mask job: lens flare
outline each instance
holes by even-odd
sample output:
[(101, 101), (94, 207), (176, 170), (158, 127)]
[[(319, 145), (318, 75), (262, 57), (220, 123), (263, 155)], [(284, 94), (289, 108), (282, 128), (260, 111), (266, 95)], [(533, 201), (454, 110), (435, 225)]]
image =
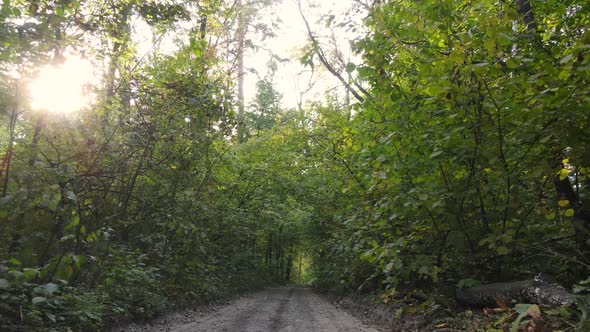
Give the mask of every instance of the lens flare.
[(67, 59), (64, 63), (58, 66), (50, 65), (44, 66), (40, 71), (38, 75), (29, 85), (29, 90), (31, 98), (31, 107), (36, 110), (60, 113), (70, 113), (81, 109), (89, 105), (91, 96), (84, 91), (84, 86), (94, 80), (92, 66), (89, 61), (73, 57)]

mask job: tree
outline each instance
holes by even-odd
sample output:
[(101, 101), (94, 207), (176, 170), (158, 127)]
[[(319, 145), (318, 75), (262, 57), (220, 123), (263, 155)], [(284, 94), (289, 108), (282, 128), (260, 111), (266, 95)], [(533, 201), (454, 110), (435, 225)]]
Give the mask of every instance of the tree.
[(281, 115), (281, 107), (280, 109), (281, 96), (275, 89), (272, 82), (264, 79), (257, 82), (256, 87), (256, 95), (252, 103), (249, 108), (249, 112), (247, 116), (248, 131), (260, 133), (262, 131), (270, 129), (279, 123)]
[[(365, 101), (350, 127), (341, 131), (353, 133), (350, 164), (363, 165), (355, 172), (368, 191), (346, 218), (346, 232), (358, 256), (374, 266), (374, 271), (365, 271), (365, 278), (382, 279), (391, 289), (429, 287), (474, 275), (481, 280), (507, 280), (522, 277), (525, 270), (560, 274), (566, 283), (573, 283), (587, 274), (588, 254), (582, 239), (587, 233), (583, 203), (577, 203), (585, 192), (585, 186), (576, 186), (579, 196), (573, 194), (573, 183), (583, 183), (576, 170), (585, 169), (586, 159), (579, 149), (587, 144), (579, 130), (588, 118), (582, 112), (585, 72), (578, 70), (587, 60), (581, 21), (588, 13), (572, 4), (562, 4), (558, 14), (543, 5), (533, 8), (535, 17), (522, 1), (516, 8), (502, 2), (499, 6), (485, 3), (390, 1), (374, 5), (367, 23), (372, 32), (355, 46), (365, 59), (364, 65), (358, 67), (361, 77), (371, 84), (371, 99)], [(560, 22), (569, 27), (558, 34)]]

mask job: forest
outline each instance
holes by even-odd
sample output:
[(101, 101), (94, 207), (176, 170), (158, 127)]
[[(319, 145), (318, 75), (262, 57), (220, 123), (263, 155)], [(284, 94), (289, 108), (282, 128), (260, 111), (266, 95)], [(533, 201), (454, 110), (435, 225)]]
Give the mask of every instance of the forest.
[[(299, 283), (330, 294), (370, 294), (376, 302), (392, 306), (391, 315), (398, 318), (421, 314), (433, 320), (454, 315), (471, 321), (474, 314), (464, 302), (489, 307), (480, 331), (590, 331), (590, 2), (579, 0), (337, 0), (346, 4), (346, 15), (328, 12), (310, 13), (330, 1), (281, 0), (2, 0), (0, 14), (0, 331), (103, 331), (119, 320), (149, 320), (172, 310), (232, 296), (270, 285)], [(48, 86), (65, 94), (57, 99), (57, 111), (38, 103), (30, 88), (44, 66), (58, 68), (76, 57), (92, 64), (92, 80), (83, 86), (68, 86), (69, 77), (55, 75)], [(505, 299), (494, 289), (490, 301), (468, 292), (525, 280), (537, 280), (541, 277), (576, 300), (545, 303)], [(288, 60), (262, 45), (276, 37), (283, 19), (276, 9), (288, 3), (305, 40), (294, 45)], [(300, 67), (306, 85), (296, 93), (281, 90), (278, 76), (286, 62)], [(81, 87), (88, 102), (71, 112), (59, 112)], [(254, 74), (249, 62), (263, 52), (270, 53), (266, 71)], [(137, 39), (140, 34), (147, 35), (147, 47)]]

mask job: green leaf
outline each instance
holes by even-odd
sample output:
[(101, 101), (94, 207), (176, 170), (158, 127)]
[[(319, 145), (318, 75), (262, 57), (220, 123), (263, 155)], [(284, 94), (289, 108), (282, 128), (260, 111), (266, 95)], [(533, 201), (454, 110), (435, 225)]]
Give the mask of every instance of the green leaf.
[(463, 279), (458, 282), (457, 287), (460, 288), (471, 287), (481, 285), (481, 282), (478, 280), (470, 278), (466, 278), (468, 279)]
[(348, 73), (352, 73), (356, 68), (356, 65), (353, 63), (348, 63), (346, 66), (346, 70)]
[(423, 275), (432, 275), (432, 273), (428, 266), (421, 266), (418, 271), (418, 274)]
[(18, 281), (22, 281), (24, 278), (24, 274), (20, 271), (10, 271), (6, 274), (9, 276), (14, 280)]
[(22, 265), (22, 262), (17, 259), (13, 257), (12, 256), (9, 260), (10, 263), (16, 266), (18, 266)]
[(57, 284), (51, 283), (47, 283), (45, 286), (45, 290), (46, 290), (48, 294), (52, 294), (59, 289), (59, 286)]
[(77, 198), (76, 194), (72, 191), (67, 191), (66, 194), (66, 198), (67, 198), (72, 201), (76, 201), (77, 199)]
[(10, 284), (8, 280), (4, 279), (0, 279), (0, 289), (5, 289), (11, 286), (10, 285)]
[(562, 80), (565, 80), (569, 78), (571, 74), (571, 71), (569, 70), (563, 70), (558, 74), (558, 78)]
[(519, 66), (519, 62), (512, 58), (511, 58), (506, 61), (507, 68), (514, 69), (518, 67)]
[(438, 156), (444, 152), (441, 150), (436, 150), (438, 151), (434, 151), (430, 156), (432, 158)]
[(63, 6), (58, 6), (55, 10), (56, 15), (57, 15), (63, 18), (64, 16), (64, 10)]
[(481, 62), (479, 63), (474, 64), (475, 67), (484, 67), (490, 64), (487, 62)]
[(526, 316), (530, 316), (535, 319), (541, 319), (541, 311), (538, 305), (534, 304), (522, 304), (520, 303), (515, 305), (514, 309), (519, 315), (512, 325), (510, 331), (513, 332), (518, 332), (522, 319), (526, 317)]
[(390, 273), (392, 268), (393, 268), (394, 264), (392, 260), (391, 262), (388, 263), (384, 269), (383, 272), (387, 274), (388, 273)]
[(44, 297), (35, 297), (33, 298), (32, 299), (32, 304), (36, 305), (37, 304), (44, 302), (48, 299)]
[(506, 255), (511, 252), (510, 251), (507, 247), (503, 246), (500, 246), (496, 248), (496, 252), (500, 255)]
[(500, 241), (501, 241), (506, 244), (511, 242), (513, 241), (513, 237), (509, 234), (506, 233), (506, 234), (499, 235), (497, 239)]
[(72, 229), (79, 225), (80, 221), (80, 217), (77, 215), (75, 216), (74, 216), (70, 223), (66, 225), (66, 229)]
[(45, 314), (48, 318), (51, 321), (55, 323), (56, 321), (56, 316), (48, 312), (45, 312)]
[(570, 53), (560, 60), (560, 64), (562, 64), (562, 65), (568, 62), (573, 59), (573, 54)]
[(97, 236), (96, 232), (92, 232), (86, 237), (86, 241), (89, 242), (93, 242), (97, 240), (98, 240), (98, 234)]
[(37, 269), (26, 268), (24, 269), (23, 270), (23, 275), (25, 280), (28, 281), (32, 280), (33, 279), (38, 275), (39, 275), (39, 270)]
[(447, 91), (445, 87), (441, 85), (435, 84), (436, 85), (431, 85), (427, 88), (427, 92), (432, 96), (438, 96)]
[(527, 311), (530, 305), (531, 304), (516, 304), (514, 309), (519, 315), (515, 321), (513, 323), (510, 330), (512, 332), (517, 332), (519, 328), (521, 320), (525, 317), (527, 316)]

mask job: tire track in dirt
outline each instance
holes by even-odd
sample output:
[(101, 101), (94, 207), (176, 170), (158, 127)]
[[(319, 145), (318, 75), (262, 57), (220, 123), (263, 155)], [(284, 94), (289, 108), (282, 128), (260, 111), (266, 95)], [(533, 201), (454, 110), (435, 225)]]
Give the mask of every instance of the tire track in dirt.
[(272, 324), (270, 326), (270, 330), (273, 331), (278, 331), (282, 324), (284, 324), (284, 320), (283, 316), (287, 308), (289, 302), (290, 302), (295, 289), (296, 288), (291, 288), (288, 292), (287, 298), (283, 299), (279, 299), (279, 306), (272, 320)]
[[(138, 331), (157, 332), (213, 332), (217, 331), (230, 332), (261, 332), (265, 331), (298, 332), (379, 332), (375, 328), (364, 325), (361, 321), (341, 309), (337, 308), (326, 300), (314, 293), (311, 289), (302, 287), (274, 287), (243, 297), (213, 311), (199, 314), (182, 312), (167, 316), (155, 325), (139, 327)], [(192, 321), (177, 320), (173, 317), (193, 317)]]

